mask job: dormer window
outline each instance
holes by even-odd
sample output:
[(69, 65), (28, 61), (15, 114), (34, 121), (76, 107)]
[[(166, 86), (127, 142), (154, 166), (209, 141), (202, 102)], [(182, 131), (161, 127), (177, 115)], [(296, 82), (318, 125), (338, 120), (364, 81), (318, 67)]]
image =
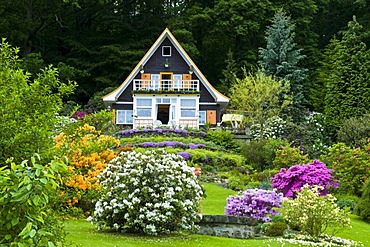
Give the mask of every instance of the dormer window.
[(162, 46), (162, 56), (166, 57), (170, 57), (171, 55), (171, 46)]

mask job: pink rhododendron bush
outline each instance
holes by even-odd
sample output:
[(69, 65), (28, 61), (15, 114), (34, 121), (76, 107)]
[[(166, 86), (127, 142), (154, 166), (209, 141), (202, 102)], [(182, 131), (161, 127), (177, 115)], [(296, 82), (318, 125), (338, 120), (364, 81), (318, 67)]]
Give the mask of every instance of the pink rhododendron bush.
[(152, 149), (142, 153), (134, 151), (130, 152), (122, 153), (111, 161), (107, 167), (99, 176), (103, 190), (102, 197), (97, 201), (93, 215), (88, 219), (94, 224), (101, 228), (105, 226), (120, 231), (124, 230), (144, 232), (145, 234), (155, 235), (159, 233), (168, 233), (172, 231), (192, 231), (197, 229), (196, 222), (200, 220), (199, 207), (203, 192), (193, 168), (189, 167), (184, 159), (180, 155), (166, 153), (163, 149)]
[(281, 213), (276, 209), (282, 207), (283, 195), (282, 193), (278, 193), (275, 191), (259, 189), (248, 189), (240, 195), (235, 196), (231, 196), (227, 198), (227, 204), (225, 210), (225, 214), (227, 215), (242, 216), (254, 218), (260, 221), (267, 222), (271, 221), (271, 217), (275, 215)]
[(295, 192), (300, 191), (303, 185), (307, 184), (311, 186), (316, 185), (321, 186), (320, 193), (321, 195), (325, 195), (329, 192), (329, 188), (333, 187), (334, 188), (338, 187), (338, 183), (335, 182), (332, 174), (332, 170), (327, 168), (325, 164), (315, 159), (312, 163), (300, 165), (296, 165), (291, 167), (287, 170), (283, 167), (278, 174), (277, 174), (271, 179), (272, 183), (272, 187), (283, 193), (285, 197), (295, 197)]

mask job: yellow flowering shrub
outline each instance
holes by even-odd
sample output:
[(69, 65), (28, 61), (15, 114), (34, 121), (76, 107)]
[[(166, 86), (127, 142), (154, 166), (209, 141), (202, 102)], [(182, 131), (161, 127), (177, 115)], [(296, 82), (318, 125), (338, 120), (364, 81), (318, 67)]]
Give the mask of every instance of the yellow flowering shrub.
[(92, 203), (95, 199), (100, 189), (100, 185), (97, 177), (101, 171), (103, 171), (109, 162), (118, 155), (121, 150), (119, 149), (120, 141), (112, 136), (103, 135), (92, 126), (86, 124), (83, 126), (78, 128), (76, 132), (69, 134), (61, 133), (54, 138), (55, 143), (54, 150), (55, 154), (60, 158), (66, 157), (68, 161), (67, 173), (64, 179), (64, 191), (62, 195), (62, 199), (64, 206), (70, 207), (75, 206), (81, 207), (85, 212), (94, 206)]

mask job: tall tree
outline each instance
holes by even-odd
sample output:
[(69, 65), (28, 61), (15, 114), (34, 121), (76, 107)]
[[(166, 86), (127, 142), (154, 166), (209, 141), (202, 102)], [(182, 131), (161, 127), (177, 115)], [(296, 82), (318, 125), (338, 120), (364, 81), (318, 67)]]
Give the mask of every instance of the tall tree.
[(325, 75), (326, 94), (325, 101), (325, 106), (326, 124), (331, 136), (335, 138), (336, 132), (345, 119), (356, 116), (360, 116), (370, 112), (370, 52), (366, 45), (362, 40), (362, 27), (353, 16), (353, 21), (348, 22), (348, 29), (343, 31), (341, 40), (333, 39), (327, 49), (322, 70), (322, 75)]
[(273, 75), (279, 80), (287, 80), (290, 84), (290, 93), (293, 98), (293, 102), (288, 112), (289, 115), (293, 117), (293, 119), (299, 120), (304, 108), (304, 104), (303, 87), (302, 83), (306, 76), (307, 69), (301, 68), (298, 63), (305, 57), (301, 53), (301, 49), (296, 49), (296, 43), (294, 43), (294, 25), (290, 23), (290, 17), (286, 16), (282, 10), (278, 10), (275, 15), (270, 26), (266, 29), (266, 39), (267, 43), (266, 48), (259, 48), (259, 60), (258, 62), (266, 75)]
[(261, 138), (263, 138), (263, 131), (265, 120), (275, 116), (279, 116), (280, 112), (291, 104), (291, 98), (289, 95), (289, 88), (290, 90), (289, 82), (285, 80), (277, 80), (271, 75), (267, 76), (259, 72), (255, 75), (249, 74), (244, 70), (244, 77), (241, 79), (237, 78), (230, 90), (230, 102), (231, 108), (243, 111), (248, 112), (253, 121), (257, 121), (261, 127)]

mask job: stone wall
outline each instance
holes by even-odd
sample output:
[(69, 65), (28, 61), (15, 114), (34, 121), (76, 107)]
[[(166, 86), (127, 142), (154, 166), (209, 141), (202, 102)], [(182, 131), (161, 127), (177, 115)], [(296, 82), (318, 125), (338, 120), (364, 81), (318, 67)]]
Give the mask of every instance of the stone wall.
[(252, 218), (235, 216), (215, 215), (204, 215), (201, 221), (198, 223), (200, 227), (199, 234), (217, 236), (221, 237), (236, 238), (255, 238), (261, 236), (257, 232), (256, 228), (257, 224), (257, 220)]

